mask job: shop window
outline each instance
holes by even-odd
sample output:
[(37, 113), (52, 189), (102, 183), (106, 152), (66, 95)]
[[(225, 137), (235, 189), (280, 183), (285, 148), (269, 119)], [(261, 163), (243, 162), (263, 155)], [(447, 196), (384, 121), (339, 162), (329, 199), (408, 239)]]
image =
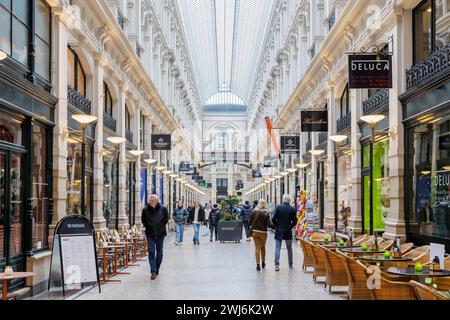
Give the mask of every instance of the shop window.
[(340, 114), (341, 118), (345, 116), (350, 112), (349, 97), (349, 91), (348, 86), (347, 84), (342, 95), (340, 99)]
[(409, 213), (407, 219), (409, 226), (410, 233), (441, 238), (450, 238), (450, 151), (450, 116), (443, 119), (433, 119), (429, 116), (430, 122), (419, 125), (408, 130), (407, 138), (408, 152), (408, 167), (411, 173), (408, 177), (407, 189), (405, 194), (409, 195), (407, 201), (407, 205)]
[(68, 82), (70, 86), (82, 96), (86, 98), (86, 76), (84, 70), (77, 54), (69, 47), (67, 52), (68, 64)]
[(351, 213), (352, 186), (351, 177), (351, 155), (342, 155), (338, 160), (338, 219), (338, 230), (345, 230), (348, 225), (348, 221), (350, 217)]
[(111, 93), (105, 81), (104, 84), (104, 112), (112, 117), (113, 115), (113, 102)]
[(126, 130), (131, 131), (131, 116), (127, 105), (125, 105), (125, 122)]
[(35, 26), (36, 30), (35, 35), (36, 52), (35, 50), (36, 58), (36, 62), (35, 64), (36, 68), (35, 72), (47, 80), (50, 80), (50, 71), (51, 49), (51, 10), (44, 0), (39, 0), (35, 2), (35, 10), (36, 14), (35, 21)]
[(4, 141), (9, 143), (18, 145), (22, 145), (22, 125), (20, 120), (14, 118), (7, 114), (0, 113), (0, 141)]
[(140, 124), (140, 149), (143, 150), (145, 149), (145, 116), (141, 115)]

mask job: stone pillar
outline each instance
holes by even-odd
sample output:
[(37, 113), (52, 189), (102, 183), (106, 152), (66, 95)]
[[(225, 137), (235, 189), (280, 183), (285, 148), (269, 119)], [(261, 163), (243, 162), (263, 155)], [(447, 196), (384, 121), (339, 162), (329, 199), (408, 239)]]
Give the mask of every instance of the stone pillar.
[(390, 103), (389, 108), (390, 112), (389, 116), (391, 137), (390, 138), (389, 158), (390, 174), (390, 206), (389, 214), (385, 222), (385, 233), (382, 235), (386, 238), (393, 239), (400, 236), (401, 240), (406, 240), (406, 231), (404, 205), (404, 157), (405, 153), (404, 142), (404, 129), (402, 121), (402, 105), (398, 98), (399, 94), (403, 93), (406, 89), (405, 70), (412, 65), (411, 49), (412, 39), (411, 33), (412, 23), (411, 13), (399, 7), (394, 7), (396, 18), (396, 25), (394, 33), (394, 47), (390, 49), (394, 52), (393, 61), (393, 89), (390, 90)]
[[(338, 200), (334, 198), (335, 186), (335, 172), (334, 165), (335, 167), (334, 155), (335, 149), (334, 142), (328, 139), (327, 151), (328, 159), (328, 169), (327, 173), (328, 177), (328, 198), (326, 199), (324, 225), (326, 231), (329, 232), (334, 230), (335, 226), (335, 215), (334, 202)], [(329, 99), (328, 116), (328, 128), (329, 136), (335, 135), (337, 130), (336, 123), (337, 118), (336, 115), (337, 105), (335, 97), (335, 83), (330, 80), (328, 88)]]
[[(120, 146), (119, 169), (119, 230), (124, 226), (129, 226), (128, 218), (126, 214), (126, 199), (127, 195), (126, 190), (126, 168), (127, 164), (126, 159), (126, 151), (127, 153), (126, 143), (122, 143)], [(119, 83), (119, 94), (117, 106), (117, 127), (119, 136), (125, 137), (125, 110), (126, 94), (128, 89), (125, 83)]]
[[(313, 155), (311, 157), (311, 177), (310, 175), (311, 182), (310, 199), (316, 204), (318, 203), (317, 184), (318, 172), (317, 168), (318, 164), (318, 157), (317, 157)], [(315, 149), (315, 146), (318, 145), (318, 133), (313, 133), (312, 135), (312, 139), (311, 144), (312, 142), (312, 148)]]
[[(141, 199), (141, 188), (145, 190), (145, 186), (141, 184), (141, 156), (136, 158), (135, 173), (135, 205), (134, 209), (135, 221), (136, 224), (140, 223), (142, 210)], [(136, 146), (140, 146), (141, 133), (140, 129), (142, 124), (141, 123), (141, 110), (136, 106), (134, 116), (134, 143)], [(144, 151), (146, 150), (141, 150)], [(133, 224), (133, 219), (132, 222)]]
[(53, 56), (64, 58), (54, 60), (54, 70), (52, 70), (53, 80), (53, 94), (58, 100), (55, 110), (55, 125), (53, 133), (53, 210), (52, 222), (50, 220), (49, 241), (49, 245), (52, 245), (54, 229), (59, 220), (66, 216), (67, 196), (67, 162), (68, 152), (67, 141), (68, 129), (67, 125), (68, 117), (67, 107), (68, 103), (67, 98), (67, 58), (67, 37), (68, 31), (63, 18), (63, 8), (54, 8), (53, 11)]
[(93, 200), (94, 202), (93, 223), (97, 231), (104, 231), (106, 228), (106, 221), (103, 214), (104, 188), (104, 175), (103, 152), (103, 128), (104, 130), (103, 119), (104, 108), (103, 99), (103, 85), (104, 63), (102, 56), (98, 55), (95, 59), (93, 81), (93, 100), (92, 102), (93, 114), (97, 116), (97, 123), (95, 131), (94, 160), (94, 184), (93, 188), (94, 196)]
[(362, 90), (350, 90), (350, 105), (352, 117), (351, 122), (351, 144), (352, 148), (351, 155), (351, 167), (350, 172), (352, 188), (351, 205), (351, 215), (348, 226), (350, 230), (353, 230), (353, 235), (360, 235), (363, 231), (361, 214), (362, 206), (362, 176), (361, 171), (362, 153), (360, 139), (360, 130), (358, 122), (362, 115)]

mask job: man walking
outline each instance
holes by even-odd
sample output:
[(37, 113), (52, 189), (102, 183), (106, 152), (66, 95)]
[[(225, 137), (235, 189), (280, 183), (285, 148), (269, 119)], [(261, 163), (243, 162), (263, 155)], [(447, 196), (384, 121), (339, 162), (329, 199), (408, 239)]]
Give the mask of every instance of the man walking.
[(143, 209), (141, 219), (144, 226), (148, 244), (149, 263), (151, 268), (151, 279), (154, 281), (159, 273), (163, 258), (163, 249), (164, 239), (167, 235), (166, 225), (168, 224), (169, 218), (168, 210), (159, 203), (159, 196), (151, 194), (149, 204)]
[(281, 245), (282, 247), (282, 241), (285, 240), (288, 253), (289, 268), (293, 268), (293, 263), (292, 240), (293, 238), (292, 229), (296, 226), (297, 222), (296, 212), (294, 208), (290, 204), (292, 200), (291, 196), (287, 194), (283, 196), (283, 204), (276, 208), (272, 220), (272, 222), (275, 227), (275, 238), (276, 242), (275, 259), (275, 270), (279, 272)]
[(183, 237), (186, 223), (188, 218), (189, 218), (189, 214), (187, 210), (184, 208), (182, 203), (180, 202), (175, 210), (173, 216), (173, 218), (176, 224), (176, 237), (175, 244), (177, 245), (181, 245), (183, 241)]
[(210, 238), (210, 242), (213, 242), (213, 232), (215, 237), (215, 241), (219, 240), (218, 239), (218, 224), (221, 217), (220, 214), (220, 208), (218, 204), (214, 204), (211, 210), (211, 212), (209, 218)]
[(244, 228), (247, 240), (248, 241), (250, 241), (249, 230), (250, 225), (249, 224), (250, 216), (253, 210), (249, 202), (250, 201), (246, 201), (244, 205), (241, 209), (241, 215)]
[(199, 236), (200, 227), (203, 222), (205, 219), (205, 212), (203, 208), (201, 207), (199, 202), (196, 202), (194, 208), (190, 211), (190, 215), (189, 220), (193, 225), (194, 229), (194, 237), (193, 239), (194, 245), (200, 245)]

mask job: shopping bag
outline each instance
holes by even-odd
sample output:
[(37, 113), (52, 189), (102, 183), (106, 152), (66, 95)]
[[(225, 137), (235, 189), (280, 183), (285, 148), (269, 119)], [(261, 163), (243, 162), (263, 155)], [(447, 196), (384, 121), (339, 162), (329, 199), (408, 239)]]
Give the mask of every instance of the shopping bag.
[(202, 226), (202, 237), (205, 237), (209, 236), (210, 232), (208, 227), (206, 226)]

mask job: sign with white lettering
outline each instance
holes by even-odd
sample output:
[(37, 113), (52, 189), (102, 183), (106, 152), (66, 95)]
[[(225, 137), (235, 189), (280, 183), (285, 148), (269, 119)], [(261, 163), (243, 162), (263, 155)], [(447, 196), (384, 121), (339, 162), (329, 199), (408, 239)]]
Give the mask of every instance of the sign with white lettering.
[(392, 88), (392, 55), (387, 55), (375, 54), (371, 55), (365, 54), (349, 54), (349, 89), (388, 89)]
[(301, 132), (328, 132), (328, 111), (301, 111)]
[(152, 135), (151, 138), (151, 147), (152, 151), (170, 151), (171, 149), (171, 135)]
[(296, 155), (300, 153), (300, 137), (298, 136), (281, 136), (281, 153), (284, 154), (294, 154)]

